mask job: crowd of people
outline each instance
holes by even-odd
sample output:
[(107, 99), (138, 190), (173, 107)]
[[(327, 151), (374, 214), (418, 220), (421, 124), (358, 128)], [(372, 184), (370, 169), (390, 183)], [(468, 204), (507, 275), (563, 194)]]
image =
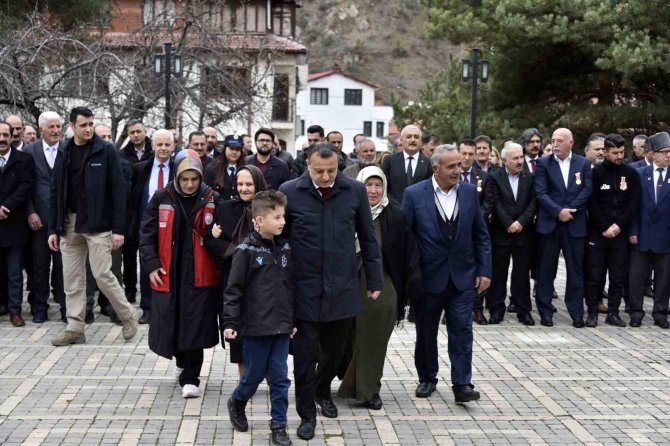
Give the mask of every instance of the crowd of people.
[[(620, 134), (592, 134), (582, 156), (573, 152), (574, 138), (569, 128), (555, 129), (547, 145), (538, 129), (528, 128), (517, 141), (506, 141), (499, 152), (488, 135), (445, 145), (413, 124), (403, 128), (392, 152), (379, 154), (365, 135), (356, 135), (352, 154), (344, 153), (342, 133), (315, 125), (307, 128), (307, 142), (294, 159), (270, 129), (261, 128), (252, 136), (227, 135), (219, 149), (217, 129), (209, 127), (190, 133), (186, 147), (176, 147), (174, 132), (160, 128), (150, 138), (142, 121), (127, 122), (128, 143), (116, 150), (109, 127), (95, 124), (91, 109), (76, 106), (67, 117), (72, 138), (63, 138), (64, 124), (58, 113), (45, 112), (38, 119), (39, 138), (14, 114), (0, 122), (0, 310), (16, 328), (26, 325), (22, 315), (24, 271), (33, 323), (47, 322), (50, 293), (67, 328), (51, 340), (54, 346), (86, 343), (85, 326), (93, 322), (96, 290), (101, 313), (122, 326), (123, 339), (133, 339), (140, 324), (149, 324), (148, 345), (154, 353), (176, 361), (175, 374), (184, 398), (198, 397), (204, 349), (223, 343), (238, 368), (239, 383), (228, 401), (229, 418), (236, 430), (247, 431), (246, 405), (264, 378), (270, 387), (272, 440), (276, 444), (292, 444), (287, 431), (289, 351), (293, 356), (296, 408), (301, 420), (296, 435), (307, 440), (314, 437), (317, 413), (332, 419), (339, 415), (330, 389), (335, 376), (341, 378), (337, 396), (354, 399), (373, 411), (382, 408), (381, 383), (388, 342), (395, 327), (404, 319), (416, 324), (415, 364), (419, 382), (415, 397), (428, 398), (438, 383), (438, 328), (446, 324), (452, 388), (457, 404), (480, 399), (472, 383), (473, 324), (500, 324), (512, 312), (522, 325), (534, 325), (532, 295), (542, 326), (553, 327), (556, 273), (562, 251), (568, 275), (564, 300), (574, 328), (597, 327), (602, 312), (607, 325), (641, 327), (644, 295), (653, 297), (653, 324), (667, 330), (670, 277), (670, 176), (670, 134), (634, 137), (632, 158), (624, 160), (626, 141)], [(140, 317), (135, 313), (139, 280)], [(506, 295), (512, 261), (509, 303)], [(621, 317), (622, 310), (629, 314), (628, 325)]]

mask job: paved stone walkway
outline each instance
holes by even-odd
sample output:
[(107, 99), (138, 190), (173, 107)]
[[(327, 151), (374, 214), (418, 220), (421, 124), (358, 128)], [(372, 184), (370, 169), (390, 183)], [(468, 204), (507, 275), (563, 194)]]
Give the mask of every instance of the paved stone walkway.
[[(648, 318), (640, 329), (608, 327), (603, 324), (596, 329), (572, 329), (562, 301), (554, 301), (559, 309), (553, 328), (525, 327), (509, 316), (502, 325), (475, 327), (474, 383), (483, 396), (480, 401), (464, 406), (455, 405), (448, 381), (446, 334), (443, 326), (439, 338), (442, 354), (439, 389), (429, 400), (415, 399), (416, 376), (413, 364), (414, 325), (408, 324), (396, 330), (391, 340), (382, 391), (384, 410), (374, 412), (335, 397), (341, 415), (335, 420), (319, 418), (316, 438), (308, 444), (349, 445), (405, 445), (494, 444), (571, 445), (670, 444), (670, 332), (652, 326)], [(87, 344), (63, 348), (52, 348), (49, 340), (65, 326), (56, 320), (40, 325), (28, 321), (25, 328), (13, 328), (6, 317), (0, 318), (0, 441), (1, 445), (91, 445), (96, 444), (269, 445), (268, 420), (269, 404), (267, 387), (263, 383), (249, 407), (251, 426), (249, 433), (234, 433), (227, 418), (226, 401), (235, 386), (237, 370), (228, 363), (227, 352), (220, 347), (206, 351), (200, 390), (205, 396), (185, 401), (173, 377), (174, 364), (153, 354), (147, 349), (147, 326), (141, 326), (138, 336), (129, 343), (122, 340), (121, 328), (98, 314), (95, 322), (86, 328)], [(294, 444), (305, 444), (294, 435), (298, 422), (291, 388), (289, 423)], [(51, 319), (57, 318), (53, 305)]]

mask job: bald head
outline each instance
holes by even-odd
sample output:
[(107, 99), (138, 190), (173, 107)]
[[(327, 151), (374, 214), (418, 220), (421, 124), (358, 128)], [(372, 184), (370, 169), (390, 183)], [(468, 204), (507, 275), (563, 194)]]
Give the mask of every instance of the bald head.
[(565, 128), (558, 128), (553, 132), (551, 142), (554, 155), (561, 160), (565, 160), (571, 153), (572, 147), (574, 142), (572, 133), (569, 129)]
[(410, 155), (416, 155), (423, 145), (421, 140), (422, 136), (421, 130), (415, 125), (408, 125), (403, 128), (401, 132), (400, 138), (400, 143), (403, 148), (403, 151)]

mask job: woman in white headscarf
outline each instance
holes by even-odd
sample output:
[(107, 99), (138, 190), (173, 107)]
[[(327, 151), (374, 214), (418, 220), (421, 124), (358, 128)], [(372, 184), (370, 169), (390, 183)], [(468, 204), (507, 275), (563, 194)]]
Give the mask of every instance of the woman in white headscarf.
[(364, 269), (359, 266), (359, 272), (361, 288), (361, 313), (356, 319), (352, 343), (353, 347), (352, 357), (338, 391), (339, 397), (356, 399), (370, 409), (379, 410), (383, 405), (380, 395), (381, 381), (388, 343), (394, 328), (404, 318), (405, 306), (410, 293), (414, 299), (421, 290), (418, 247), (399, 207), (388, 200), (387, 192), (387, 180), (382, 170), (376, 166), (369, 166), (360, 171), (357, 180), (365, 184), (375, 228), (376, 238), (381, 247), (384, 275), (384, 290), (377, 299), (368, 298), (365, 287)]

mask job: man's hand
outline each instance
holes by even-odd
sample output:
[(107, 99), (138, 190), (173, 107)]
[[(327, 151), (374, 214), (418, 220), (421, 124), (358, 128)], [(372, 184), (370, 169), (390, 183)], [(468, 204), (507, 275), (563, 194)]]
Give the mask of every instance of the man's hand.
[(478, 276), (477, 278), (476, 276), (475, 287), (476, 289), (478, 294), (480, 294), (487, 290), (489, 288), (491, 281), (491, 279), (486, 277)]
[(621, 230), (618, 225), (614, 224), (612, 224), (606, 231), (602, 233), (603, 236), (607, 238), (614, 238), (620, 234)]
[(9, 209), (4, 206), (0, 206), (0, 220), (2, 220), (8, 218), (10, 211)]
[(381, 291), (372, 291), (368, 290), (367, 293), (367, 297), (372, 299), (375, 300), (380, 296)]
[(232, 340), (236, 339), (237, 335), (237, 332), (234, 330), (229, 328), (224, 330), (224, 338), (227, 339)]
[(113, 250), (117, 250), (121, 248), (123, 246), (124, 242), (124, 236), (122, 235), (116, 234), (112, 234), (112, 246)]
[(634, 245), (637, 245), (639, 241), (638, 238), (638, 236), (630, 236), (629, 238), (629, 242)]
[(48, 241), (48, 245), (51, 250), (55, 252), (57, 252), (59, 248), (58, 243), (58, 235), (54, 234), (53, 234), (49, 236)]
[(515, 221), (508, 227), (507, 232), (510, 233), (518, 233), (522, 231), (523, 227), (518, 221)]
[(29, 226), (33, 231), (37, 231), (41, 229), (42, 229), (43, 225), (42, 226), (41, 220), (38, 214), (36, 213), (31, 213), (28, 217), (28, 222)]
[(289, 335), (290, 339), (293, 339), (296, 333), (297, 333), (297, 329), (295, 326), (292, 330), (291, 334)]
[(221, 226), (215, 223), (212, 228), (212, 234), (214, 238), (218, 238), (221, 236), (222, 232)]
[(569, 209), (565, 208), (567, 209), (562, 209), (559, 214), (558, 217), (561, 222), (565, 222), (569, 221), (573, 219), (573, 217), (572, 213), (577, 211), (575, 210), (577, 209)]
[(161, 280), (160, 275), (166, 275), (166, 274), (165, 270), (161, 267), (151, 272), (149, 276), (151, 284), (155, 286), (159, 286), (163, 285), (163, 281)]

